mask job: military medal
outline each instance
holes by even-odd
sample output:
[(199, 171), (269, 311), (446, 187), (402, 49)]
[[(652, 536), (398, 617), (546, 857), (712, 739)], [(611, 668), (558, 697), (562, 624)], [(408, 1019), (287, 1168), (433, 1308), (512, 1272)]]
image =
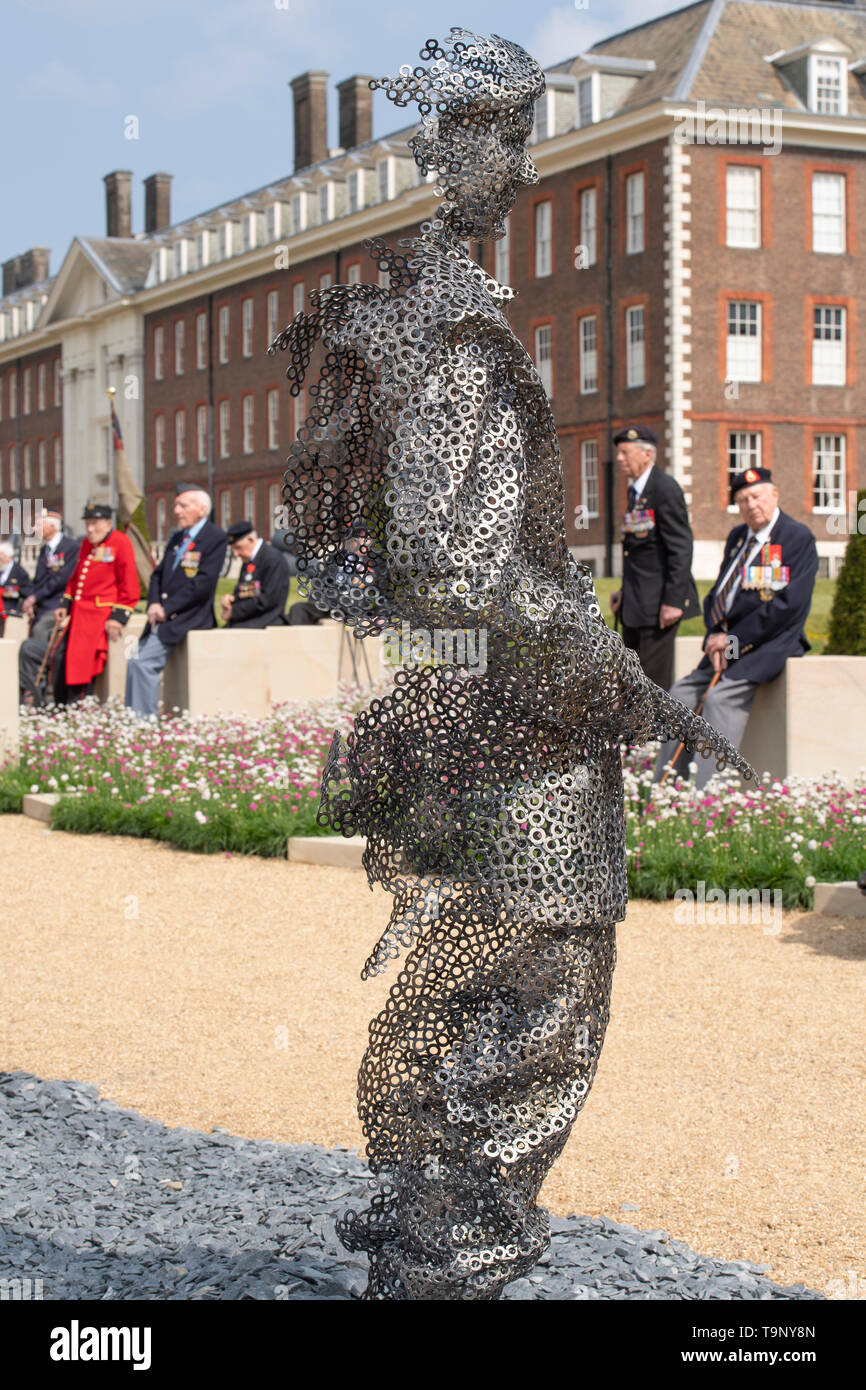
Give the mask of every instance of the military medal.
[(653, 508), (634, 508), (625, 512), (622, 522), (621, 529), (623, 535), (630, 534), (638, 538), (642, 538), (655, 528), (655, 514)]
[(790, 567), (782, 565), (782, 549), (780, 545), (771, 545), (767, 542), (761, 549), (759, 556), (760, 563), (754, 563), (743, 567), (743, 574), (741, 583), (743, 590), (757, 590), (762, 601), (770, 601), (776, 593), (787, 587), (790, 581)]

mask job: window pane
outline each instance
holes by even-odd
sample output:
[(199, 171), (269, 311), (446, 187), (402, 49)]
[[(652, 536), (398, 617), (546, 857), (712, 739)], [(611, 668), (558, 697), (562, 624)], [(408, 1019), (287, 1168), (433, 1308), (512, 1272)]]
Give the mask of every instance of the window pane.
[(816, 510), (842, 511), (844, 507), (845, 467), (845, 436), (832, 434), (816, 434), (813, 441), (813, 505)]
[(594, 393), (598, 388), (597, 318), (593, 315), (581, 318), (579, 328), (579, 376), (581, 393)]
[(590, 124), (593, 119), (592, 76), (580, 79), (578, 83), (578, 105), (579, 111), (578, 118), (580, 127)]
[(758, 167), (731, 165), (727, 167), (726, 182), (727, 206), (726, 210), (727, 246), (753, 248), (760, 245), (760, 171)]
[(633, 254), (644, 250), (644, 174), (640, 172), (627, 176), (626, 181), (626, 254)]
[(535, 364), (547, 394), (550, 398), (553, 393), (553, 364), (552, 341), (552, 328), (549, 324), (535, 329)]
[(641, 386), (645, 384), (645, 333), (644, 310), (642, 306), (636, 306), (626, 310), (626, 387)]
[(596, 263), (596, 233), (597, 211), (596, 189), (592, 187), (582, 191), (580, 198), (580, 241), (587, 251), (587, 264), (591, 265)]
[(494, 277), (501, 284), (508, 284), (510, 276), (510, 217), (505, 220), (505, 236), (494, 243), (495, 249), (495, 256)]
[(845, 308), (830, 306), (815, 306), (813, 313), (812, 374), (813, 384), (826, 385), (844, 385), (846, 380), (845, 347)]
[(599, 483), (598, 460), (598, 444), (596, 440), (584, 440), (581, 444), (580, 456), (581, 460), (581, 502), (590, 517), (599, 515)]
[(815, 251), (840, 254), (846, 250), (845, 219), (845, 175), (819, 172), (812, 176), (812, 244)]
[(535, 211), (535, 277), (542, 277), (550, 275), (552, 267), (551, 248), (551, 201), (537, 203)]
[(728, 486), (735, 475), (751, 467), (756, 468), (761, 467), (761, 432), (739, 431), (731, 431), (728, 435)]
[(812, 61), (815, 65), (815, 109), (820, 114), (842, 114), (842, 68), (841, 59), (813, 56)]
[(754, 301), (730, 301), (728, 305), (726, 375), (729, 380), (748, 382), (757, 382), (761, 380), (760, 304)]

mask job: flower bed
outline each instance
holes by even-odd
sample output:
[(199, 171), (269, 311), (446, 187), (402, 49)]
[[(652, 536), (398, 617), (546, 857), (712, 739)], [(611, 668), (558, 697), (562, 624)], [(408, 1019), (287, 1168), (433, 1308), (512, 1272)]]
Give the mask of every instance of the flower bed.
[[(91, 699), (64, 710), (22, 711), (19, 764), (0, 768), (0, 811), (18, 811), (27, 791), (68, 793), (53, 810), (52, 825), (60, 829), (145, 836), (168, 841), (186, 850), (282, 856), (290, 835), (325, 833), (316, 823), (321, 768), (335, 728), (346, 733), (358, 708), (390, 685), (387, 678), (381, 688), (364, 696), (347, 686), (336, 699), (275, 707), (268, 718), (174, 716), (156, 724), (140, 721), (116, 703), (101, 705)], [(742, 786), (735, 774), (724, 773), (699, 794), (671, 783), (650, 790), (656, 752), (651, 748), (629, 752), (624, 772), (630, 894), (636, 897), (668, 899), (679, 889), (780, 889), (784, 906), (811, 906), (813, 882), (855, 879), (866, 866), (866, 778), (849, 787), (836, 776)]]
[(863, 770), (851, 786), (834, 772), (820, 779), (788, 778), (780, 782), (766, 774), (760, 784), (743, 784), (735, 772), (720, 773), (701, 792), (682, 788), (670, 781), (651, 790), (656, 751), (649, 748), (630, 752), (624, 772), (630, 892), (632, 896), (663, 900), (671, 898), (678, 889), (694, 890), (701, 881), (707, 889), (780, 889), (784, 907), (812, 907), (814, 882), (854, 880), (866, 866), (866, 775)]
[(26, 792), (66, 792), (52, 814), (52, 826), (61, 829), (152, 837), (198, 852), (230, 851), (268, 856), (285, 856), (287, 837), (326, 833), (316, 824), (321, 768), (335, 730), (347, 732), (363, 699), (347, 686), (335, 699), (275, 706), (266, 720), (237, 716), (195, 717), (180, 713), (156, 723), (140, 720), (116, 702), (101, 704), (91, 698), (62, 710), (22, 711), (19, 764), (0, 770), (0, 811), (19, 811)]

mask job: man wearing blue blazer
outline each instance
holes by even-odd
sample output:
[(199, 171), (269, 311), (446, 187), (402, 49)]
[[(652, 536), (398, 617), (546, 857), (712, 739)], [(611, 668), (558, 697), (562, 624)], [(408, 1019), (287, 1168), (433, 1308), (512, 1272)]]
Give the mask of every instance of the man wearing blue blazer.
[(22, 614), (32, 620), (30, 635), (19, 647), (19, 682), (22, 702), (31, 703), (42, 697), (36, 691), (36, 680), (55, 627), (55, 611), (62, 603), (64, 593), (76, 569), (79, 550), (79, 540), (64, 533), (62, 514), (50, 509), (43, 512), (36, 525), (43, 543), (38, 554), (32, 590), (22, 603)]
[[(770, 469), (751, 467), (734, 476), (731, 483), (731, 501), (737, 503), (743, 521), (728, 535), (718, 579), (704, 600), (705, 654), (697, 668), (673, 686), (670, 694), (694, 711), (705, 694), (702, 716), (739, 749), (758, 684), (773, 681), (781, 673), (788, 658), (801, 656), (811, 648), (804, 631), (818, 569), (816, 540), (809, 528), (781, 511)], [(716, 770), (713, 757), (697, 760), (696, 788), (702, 788)], [(668, 741), (661, 749), (654, 779), (659, 780), (676, 751), (676, 744)], [(676, 762), (692, 761), (692, 753), (686, 750)]]
[(148, 589), (147, 625), (136, 650), (128, 661), (125, 704), (141, 716), (157, 716), (160, 677), (175, 647), (192, 630), (208, 629), (215, 627), (214, 598), (225, 555), (227, 534), (208, 520), (212, 505), (209, 494), (197, 483), (179, 483), (173, 510), (178, 529), (169, 539), (161, 561), (153, 571)]

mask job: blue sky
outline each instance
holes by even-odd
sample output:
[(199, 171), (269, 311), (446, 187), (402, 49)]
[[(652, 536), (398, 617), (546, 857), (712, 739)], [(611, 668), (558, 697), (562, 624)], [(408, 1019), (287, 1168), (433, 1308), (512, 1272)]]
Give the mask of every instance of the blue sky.
[[(173, 174), (172, 221), (178, 221), (292, 172), (290, 79), (308, 68), (325, 69), (332, 76), (331, 145), (337, 145), (335, 82), (357, 72), (383, 75), (414, 61), (426, 37), (444, 37), (453, 23), (485, 34), (492, 31), (523, 44), (543, 65), (574, 55), (606, 36), (677, 7), (676, 0), (588, 0), (587, 8), (522, 0), (462, 0), (444, 9), (412, 0), (140, 0), (8, 0), (4, 8), (4, 75), (0, 90), (0, 127), (3, 131), (3, 195), (0, 219), (0, 261), (38, 244), (51, 247), (55, 274), (74, 234), (105, 235), (104, 173), (124, 167), (134, 171), (133, 230), (143, 230), (143, 177), (161, 169)], [(413, 119), (376, 94), (374, 135), (382, 135)], [(138, 117), (139, 139), (124, 139), (125, 117)]]

